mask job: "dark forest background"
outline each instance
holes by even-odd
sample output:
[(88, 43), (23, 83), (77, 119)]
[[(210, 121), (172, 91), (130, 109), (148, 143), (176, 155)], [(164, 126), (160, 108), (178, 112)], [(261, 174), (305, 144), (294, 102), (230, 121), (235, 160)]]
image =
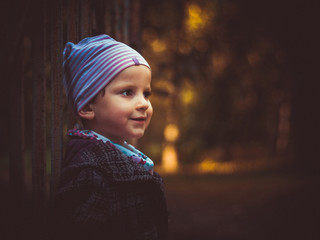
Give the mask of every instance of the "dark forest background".
[[(244, 158), (285, 159), (293, 166), (300, 168), (318, 169), (319, 120), (318, 27), (318, 1), (208, 1), (204, 0), (192, 1), (141, 1), (141, 42), (139, 47), (152, 66), (153, 78), (155, 116), (145, 138), (138, 143), (144, 149), (160, 164), (163, 147), (166, 143), (163, 132), (166, 125), (172, 124), (178, 128), (179, 136), (174, 142), (180, 163), (192, 163), (199, 162), (209, 154), (217, 155), (217, 161), (229, 161), (235, 158)], [(9, 62), (14, 64), (14, 60), (18, 53), (25, 55), (25, 89), (30, 93), (32, 88), (31, 69), (31, 40), (27, 33), (32, 31), (32, 25), (15, 22), (16, 14), (29, 21), (28, 12), (20, 5), (16, 5), (16, 9), (6, 9), (4, 4), (2, 18), (3, 26), (1, 35), (2, 43), (1, 66), (3, 70), (8, 69)], [(1, 101), (1, 152), (4, 157), (10, 144), (8, 140), (10, 120), (10, 98), (9, 94), (10, 82), (6, 79), (16, 73), (14, 67), (3, 74)], [(32, 96), (28, 92), (25, 96), (25, 121), (27, 138), (32, 136)], [(26, 34), (18, 46), (16, 37), (22, 29)], [(20, 46), (24, 48), (23, 54)]]
[[(169, 227), (170, 239), (218, 239), (223, 240), (238, 239), (319, 239), (320, 206), (319, 181), (320, 160), (319, 142), (320, 103), (319, 80), (319, 2), (315, 0), (304, 1), (268, 0), (259, 1), (213, 0), (139, 0), (135, 6), (140, 6), (139, 18), (132, 18), (130, 24), (136, 26), (135, 38), (127, 43), (140, 51), (152, 66), (152, 79), (154, 116), (150, 126), (144, 137), (134, 143), (155, 161), (156, 168), (164, 177), (170, 215)], [(38, 26), (44, 24), (48, 56), (41, 69), (48, 80), (45, 86), (48, 97), (44, 103), (47, 128), (45, 130), (47, 151), (43, 152), (47, 176), (41, 176), (49, 182), (52, 171), (50, 164), (52, 136), (50, 128), (51, 120), (51, 87), (49, 80), (51, 72), (50, 51), (53, 41), (49, 32), (54, 29), (52, 17), (38, 25), (33, 15), (38, 16), (37, 6), (42, 1), (27, 1), (11, 0), (1, 5), (0, 66), (2, 76), (0, 100), (0, 164), (2, 200), (0, 204), (2, 224), (13, 240), (16, 232), (22, 239), (27, 232), (39, 231), (37, 224), (31, 224), (32, 214), (37, 205), (32, 194), (32, 171), (36, 172), (32, 159), (33, 138), (36, 128), (33, 124), (34, 89), (33, 72), (39, 72), (33, 63), (34, 55), (33, 47), (38, 50), (44, 46), (35, 46)], [(93, 0), (89, 1), (96, 14), (113, 23), (95, 22), (92, 34), (104, 33), (117, 36), (115, 29), (117, 22), (113, 5), (133, 2), (125, 0), (109, 1)], [(23, 126), (13, 127), (21, 119), (13, 105), (22, 105)], [(14, 88), (18, 85), (15, 79), (23, 79), (24, 91)], [(67, 35), (67, 16), (64, 16), (63, 35)], [(12, 201), (11, 192), (26, 195)], [(21, 156), (22, 162), (10, 161), (16, 154)], [(10, 180), (10, 169), (16, 168), (11, 176), (24, 175)], [(63, 116), (63, 131), (67, 128), (67, 117)], [(67, 116), (67, 107), (63, 100), (63, 113)], [(43, 186), (42, 193), (49, 195), (49, 190)], [(10, 189), (16, 184), (24, 189)], [(18, 129), (25, 129), (21, 136)], [(108, 13), (101, 13), (102, 9), (107, 9)], [(63, 45), (68, 40), (64, 36)], [(23, 149), (17, 145), (23, 143)]]
[[(160, 109), (150, 133), (145, 139), (145, 143), (156, 142), (161, 143), (161, 133), (158, 127), (171, 123), (177, 124), (180, 131), (176, 144), (180, 162), (198, 162), (205, 156), (217, 152), (217, 160), (222, 161), (238, 160), (235, 158), (266, 158), (272, 161), (285, 161), (298, 168), (319, 169), (319, 111), (317, 106), (319, 102), (318, 45), (318, 14), (319, 4), (315, 1), (203, 1), (145, 1), (142, 7), (143, 30), (142, 34), (143, 44), (143, 52), (152, 63), (155, 98), (154, 105)], [(163, 117), (164, 112), (171, 116)]]

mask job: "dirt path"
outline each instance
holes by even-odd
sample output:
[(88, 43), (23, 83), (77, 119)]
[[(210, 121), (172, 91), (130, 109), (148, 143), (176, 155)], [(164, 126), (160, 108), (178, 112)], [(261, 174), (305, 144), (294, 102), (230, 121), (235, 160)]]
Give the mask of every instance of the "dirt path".
[(182, 239), (186, 240), (190, 239), (249, 240), (275, 240), (279, 239), (284, 240), (289, 239), (320, 240), (320, 176), (312, 175), (279, 172), (275, 173), (246, 174), (234, 176), (194, 176), (164, 177), (170, 214), (170, 239), (175, 240)]

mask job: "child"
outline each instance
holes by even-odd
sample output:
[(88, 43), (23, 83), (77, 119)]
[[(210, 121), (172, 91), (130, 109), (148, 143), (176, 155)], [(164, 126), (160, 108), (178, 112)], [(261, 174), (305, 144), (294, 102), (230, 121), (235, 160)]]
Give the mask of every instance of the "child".
[(67, 132), (70, 137), (62, 165), (60, 185), (56, 200), (55, 214), (59, 223), (59, 238), (78, 239), (167, 239), (167, 213), (166, 202), (161, 177), (153, 169), (153, 162), (145, 155), (126, 142), (126, 140), (141, 138), (150, 121), (153, 111), (149, 98), (151, 94), (151, 72), (150, 67), (144, 58), (137, 52), (125, 44), (118, 42), (106, 35), (101, 35), (84, 39), (77, 44), (67, 43), (63, 55), (63, 80), (68, 102), (82, 123), (83, 128), (78, 127)]

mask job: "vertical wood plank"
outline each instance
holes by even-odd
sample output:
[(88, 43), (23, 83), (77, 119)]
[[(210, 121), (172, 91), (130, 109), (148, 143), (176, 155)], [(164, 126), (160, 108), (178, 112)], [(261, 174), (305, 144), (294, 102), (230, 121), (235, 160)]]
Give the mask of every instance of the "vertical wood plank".
[(67, 22), (67, 37), (66, 35), (67, 40), (75, 43), (79, 41), (79, 30), (80, 26), (79, 19), (80, 19), (79, 14), (79, 0), (69, 0), (67, 3), (67, 10), (65, 11)]
[(103, 32), (104, 30), (106, 34), (113, 36), (115, 36), (115, 23), (116, 19), (115, 14), (115, 2), (114, 0), (110, 0), (105, 4), (104, 5), (104, 27)]
[(33, 90), (33, 138), (32, 161), (32, 182), (33, 204), (33, 210), (36, 217), (40, 216), (45, 212), (46, 196), (46, 185), (47, 181), (46, 176), (46, 90), (45, 67), (45, 1), (35, 1), (35, 5), (37, 10), (33, 12), (33, 33), (32, 40), (33, 64), (32, 68)]
[(138, 51), (142, 50), (141, 49), (141, 27), (140, 18), (141, 20), (140, 13), (141, 1), (139, 0), (133, 0), (132, 2), (131, 0), (131, 5), (130, 10), (131, 8), (130, 25), (130, 31), (129, 35), (130, 43), (131, 46)]
[(24, 196), (24, 162), (25, 140), (25, 134), (24, 121), (25, 117), (24, 112), (24, 81), (22, 55), (22, 49), (20, 49), (20, 53), (16, 54), (16, 61), (10, 75), (11, 80), (10, 83), (10, 97), (11, 97), (10, 101), (11, 105), (10, 112), (10, 142), (15, 144), (10, 144), (9, 155), (9, 165), (10, 187), (12, 195), (11, 199), (17, 201), (14, 203), (19, 205), (22, 203)]
[(130, 0), (123, 0), (123, 24), (122, 28), (123, 36), (123, 42), (127, 44), (129, 44), (129, 40), (130, 22), (130, 6), (131, 8)]
[(115, 36), (116, 40), (121, 41), (123, 41), (123, 31), (122, 33), (123, 25), (123, 0), (114, 0), (115, 2), (114, 6), (115, 10)]
[(62, 90), (63, 89), (62, 82), (62, 43), (62, 33), (63, 29), (62, 22), (62, 0), (57, 0), (52, 3), (52, 8), (51, 41), (51, 85), (51, 183), (50, 188), (52, 197), (56, 191), (59, 179), (63, 149), (62, 145), (63, 143), (62, 130), (63, 132), (63, 113)]
[(101, 34), (112, 34), (112, 29), (110, 23), (112, 20), (112, 1), (98, 0), (96, 0), (93, 5), (95, 22), (94, 35)]
[(80, 28), (80, 39), (91, 36), (92, 34), (92, 10), (91, 1), (84, 0), (80, 0), (80, 23), (81, 21)]
[[(77, 43), (79, 41), (80, 33), (80, 12), (79, 14), (80, 8), (80, 1), (78, 0), (69, 0), (67, 3), (67, 7), (65, 12), (64, 10), (64, 12), (66, 16), (65, 17), (67, 20), (66, 26), (67, 30), (66, 35), (66, 41), (69, 42)], [(67, 127), (68, 129), (73, 127), (76, 121), (76, 120), (73, 113), (71, 108), (67, 105), (67, 112), (66, 116), (67, 120)]]

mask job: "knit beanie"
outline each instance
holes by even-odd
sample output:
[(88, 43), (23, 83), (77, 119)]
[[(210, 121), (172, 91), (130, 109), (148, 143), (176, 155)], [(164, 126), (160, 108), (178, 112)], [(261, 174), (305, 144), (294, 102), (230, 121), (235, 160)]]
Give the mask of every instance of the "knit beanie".
[(72, 107), (76, 114), (100, 92), (115, 76), (128, 67), (135, 65), (144, 65), (150, 68), (150, 67), (146, 60), (135, 50), (123, 43), (117, 41), (107, 35), (100, 35), (97, 36), (86, 38), (76, 44), (69, 42), (66, 44), (63, 53), (63, 82), (68, 101), (68, 102)]

